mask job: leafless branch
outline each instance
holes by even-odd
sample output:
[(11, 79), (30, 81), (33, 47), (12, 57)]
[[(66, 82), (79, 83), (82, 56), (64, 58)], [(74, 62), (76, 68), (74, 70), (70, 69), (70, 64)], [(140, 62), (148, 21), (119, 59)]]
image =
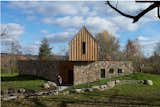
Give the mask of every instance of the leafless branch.
[[(160, 1), (154, 1), (156, 2), (152, 1), (152, 4), (145, 9), (141, 11), (141, 12), (134, 16), (132, 15), (127, 14), (121, 11), (115, 7), (108, 1), (105, 2), (113, 9), (122, 15), (129, 18), (133, 19), (133, 23), (137, 22), (140, 18), (153, 9), (157, 7), (158, 9), (158, 13), (160, 12), (159, 11)], [(138, 2), (142, 2), (140, 1), (135, 1)], [(160, 19), (159, 14), (158, 15), (158, 16)]]
[(1, 30), (0, 36), (3, 37), (7, 35), (8, 33), (8, 28), (6, 27), (3, 29), (2, 27)]

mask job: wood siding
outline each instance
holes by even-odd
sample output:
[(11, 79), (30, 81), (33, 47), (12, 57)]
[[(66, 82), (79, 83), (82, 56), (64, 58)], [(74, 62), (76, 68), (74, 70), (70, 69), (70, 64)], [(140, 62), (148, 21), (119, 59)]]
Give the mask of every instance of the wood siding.
[[(96, 41), (93, 37), (88, 31), (84, 26), (70, 42), (69, 47), (69, 60), (72, 61), (96, 61), (97, 59), (98, 54), (97, 51), (98, 46)], [(86, 49), (85, 54), (83, 54), (82, 49), (82, 44), (84, 41), (86, 45)]]

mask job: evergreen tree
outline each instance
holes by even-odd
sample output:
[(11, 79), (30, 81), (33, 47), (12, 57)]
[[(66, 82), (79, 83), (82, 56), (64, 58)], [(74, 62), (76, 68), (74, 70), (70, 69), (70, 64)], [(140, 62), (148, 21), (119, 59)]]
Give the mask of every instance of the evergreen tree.
[(39, 60), (48, 60), (50, 58), (51, 54), (51, 48), (49, 48), (49, 44), (47, 39), (45, 37), (41, 42), (41, 44), (39, 50)]

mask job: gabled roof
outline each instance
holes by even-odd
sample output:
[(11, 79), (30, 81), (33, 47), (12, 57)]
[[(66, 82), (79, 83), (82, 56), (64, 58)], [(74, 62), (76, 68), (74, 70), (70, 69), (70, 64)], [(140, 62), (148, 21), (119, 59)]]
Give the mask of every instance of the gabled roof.
[(77, 34), (83, 30), (85, 30), (96, 43), (97, 41), (96, 40), (92, 35), (87, 29), (84, 25), (76, 34), (71, 40), (70, 42), (71, 44), (71, 41), (75, 38)]

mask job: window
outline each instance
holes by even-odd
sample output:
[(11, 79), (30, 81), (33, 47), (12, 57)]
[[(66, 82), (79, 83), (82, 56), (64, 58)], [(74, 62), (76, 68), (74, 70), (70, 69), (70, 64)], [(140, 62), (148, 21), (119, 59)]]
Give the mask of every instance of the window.
[(123, 73), (122, 70), (123, 69), (118, 69), (118, 73)]
[(82, 53), (85, 54), (86, 52), (86, 43), (84, 42), (82, 42)]
[(105, 69), (101, 69), (101, 78), (105, 78)]
[(110, 70), (109, 68), (109, 73), (114, 73), (114, 69), (112, 67)]

